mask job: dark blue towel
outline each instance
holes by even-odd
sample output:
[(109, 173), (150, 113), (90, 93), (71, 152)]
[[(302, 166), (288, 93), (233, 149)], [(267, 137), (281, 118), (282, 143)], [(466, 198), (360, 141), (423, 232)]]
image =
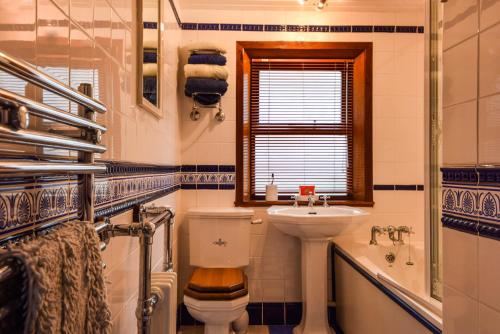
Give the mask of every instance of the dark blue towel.
[(147, 63), (157, 63), (157, 53), (155, 52), (145, 51), (144, 54), (143, 59), (145, 60), (142, 62)]
[(185, 95), (189, 97), (193, 97), (193, 93), (204, 93), (195, 95), (195, 101), (203, 105), (211, 105), (215, 104), (219, 102), (219, 96), (213, 93), (217, 93), (222, 96), (226, 93), (228, 86), (227, 82), (223, 80), (210, 79), (204, 78), (188, 78), (186, 82), (185, 91)]
[(208, 64), (224, 66), (226, 63), (226, 57), (221, 55), (207, 54), (201, 54), (199, 55), (191, 55), (188, 60), (189, 65), (190, 64)]

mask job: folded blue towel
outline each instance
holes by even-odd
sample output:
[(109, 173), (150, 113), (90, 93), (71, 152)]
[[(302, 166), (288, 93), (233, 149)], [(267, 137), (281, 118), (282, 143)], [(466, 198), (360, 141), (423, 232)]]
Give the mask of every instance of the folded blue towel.
[(207, 54), (197, 54), (195, 55), (191, 55), (188, 60), (189, 65), (190, 64), (208, 64), (224, 66), (225, 65), (227, 61), (225, 56), (221, 55)]
[(188, 78), (186, 83), (185, 90), (185, 95), (189, 97), (193, 97), (193, 93), (204, 93), (195, 95), (195, 101), (203, 105), (211, 105), (219, 102), (219, 96), (213, 93), (217, 93), (222, 96), (226, 93), (228, 86), (227, 82), (223, 80), (210, 79), (202, 78)]
[(158, 53), (154, 52), (145, 51), (143, 57), (144, 61), (142, 62), (147, 63), (157, 63), (157, 54)]

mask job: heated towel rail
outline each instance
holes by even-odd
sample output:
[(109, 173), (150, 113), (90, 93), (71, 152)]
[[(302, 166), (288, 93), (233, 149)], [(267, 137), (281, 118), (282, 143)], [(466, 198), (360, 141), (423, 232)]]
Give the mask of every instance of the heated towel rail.
[[(48, 159), (44, 157), (7, 159), (0, 156), (0, 177), (66, 174), (78, 175), (83, 182), (80, 188), (83, 210), (82, 220), (93, 223), (101, 239), (100, 249), (104, 250), (113, 236), (132, 236), (139, 237), (141, 245), (140, 258), (140, 274), (138, 305), (136, 314), (138, 322), (138, 333), (149, 334), (152, 313), (159, 297), (151, 293), (152, 245), (155, 230), (165, 224), (164, 233), (164, 256), (163, 271), (172, 271), (172, 233), (174, 210), (167, 208), (138, 206), (134, 211), (134, 223), (125, 225), (112, 225), (109, 218), (101, 218), (98, 222), (94, 222), (94, 173), (106, 172), (106, 165), (95, 162), (94, 154), (106, 152), (106, 148), (100, 144), (102, 135), (106, 131), (106, 127), (95, 122), (97, 113), (103, 113), (108, 110), (102, 103), (92, 98), (92, 86), (84, 82), (76, 90), (45, 74), (27, 63), (0, 52), (0, 69), (41, 88), (78, 104), (78, 115), (59, 109), (0, 88), (0, 142), (33, 145), (42, 147), (74, 150), (78, 152), (78, 161), (67, 161), (60, 159)], [(21, 264), (11, 261), (0, 265), (0, 332), (20, 332), (26, 312), (27, 290), (25, 281), (26, 273)], [(0, 236), (0, 247), (34, 237), (41, 233), (46, 233), (62, 223), (55, 221), (36, 225), (32, 223)], [(77, 138), (64, 135), (30, 129), (29, 124), (30, 115), (75, 127), (81, 130)]]
[[(103, 113), (108, 110), (102, 103), (92, 98), (92, 86), (84, 82), (76, 90), (49, 76), (27, 63), (0, 52), (0, 70), (78, 104), (78, 115), (30, 99), (0, 88), (0, 142), (15, 144), (22, 144), (46, 148), (66, 149), (78, 152), (78, 159), (74, 161), (47, 159), (42, 156), (29, 158), (25, 157), (8, 158), (0, 157), (0, 178), (22, 176), (66, 174), (79, 175), (83, 184), (80, 190), (83, 208), (83, 220), (94, 222), (94, 173), (107, 171), (105, 165), (94, 162), (94, 154), (106, 152), (106, 148), (100, 144), (102, 135), (106, 131), (106, 127), (97, 123), (95, 113)], [(26, 272), (22, 265), (14, 260), (5, 260), (0, 267), (0, 332), (22, 332), (23, 320), (26, 315), (27, 299)], [(61, 223), (56, 221), (37, 224), (30, 222), (0, 236), (0, 246), (35, 237), (41, 233), (46, 233)], [(31, 115), (58, 123), (72, 126), (80, 130), (75, 137), (32, 129), (29, 126)], [(97, 232), (101, 233), (109, 226), (109, 222), (100, 222), (95, 225)], [(105, 249), (106, 243), (101, 242), (101, 249)]]

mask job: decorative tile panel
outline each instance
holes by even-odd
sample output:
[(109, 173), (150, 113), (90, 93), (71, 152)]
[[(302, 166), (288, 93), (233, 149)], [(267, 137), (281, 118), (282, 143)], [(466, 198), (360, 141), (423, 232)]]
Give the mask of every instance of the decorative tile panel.
[(79, 188), (80, 184), (77, 178), (59, 177), (31, 177), (33, 178), (3, 179), (0, 185), (0, 235), (10, 233), (19, 229), (45, 223), (49, 221), (56, 221), (76, 218), (82, 214), (82, 202), (80, 197)]
[(443, 216), (442, 221), (444, 226), (466, 232), (500, 240), (500, 168), (443, 168), (442, 210)]
[[(180, 189), (201, 189), (230, 190), (235, 189), (235, 165), (204, 165), (162, 166), (109, 162), (104, 162), (108, 168), (105, 173), (96, 175), (94, 188), (95, 194), (95, 217), (112, 216), (131, 209), (136, 205), (150, 201), (174, 192)], [(40, 177), (9, 178), (0, 180), (0, 235), (8, 234), (17, 230), (51, 221), (60, 221), (82, 217), (82, 201), (81, 196), (82, 184), (76, 176), (70, 177), (62, 176)]]

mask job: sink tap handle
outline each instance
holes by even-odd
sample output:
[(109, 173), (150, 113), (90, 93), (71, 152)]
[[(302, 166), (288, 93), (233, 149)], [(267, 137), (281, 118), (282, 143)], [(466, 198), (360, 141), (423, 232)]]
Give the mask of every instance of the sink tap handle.
[(328, 202), (329, 196), (325, 194), (323, 196), (322, 194), (323, 202), (323, 207), (329, 207)]

